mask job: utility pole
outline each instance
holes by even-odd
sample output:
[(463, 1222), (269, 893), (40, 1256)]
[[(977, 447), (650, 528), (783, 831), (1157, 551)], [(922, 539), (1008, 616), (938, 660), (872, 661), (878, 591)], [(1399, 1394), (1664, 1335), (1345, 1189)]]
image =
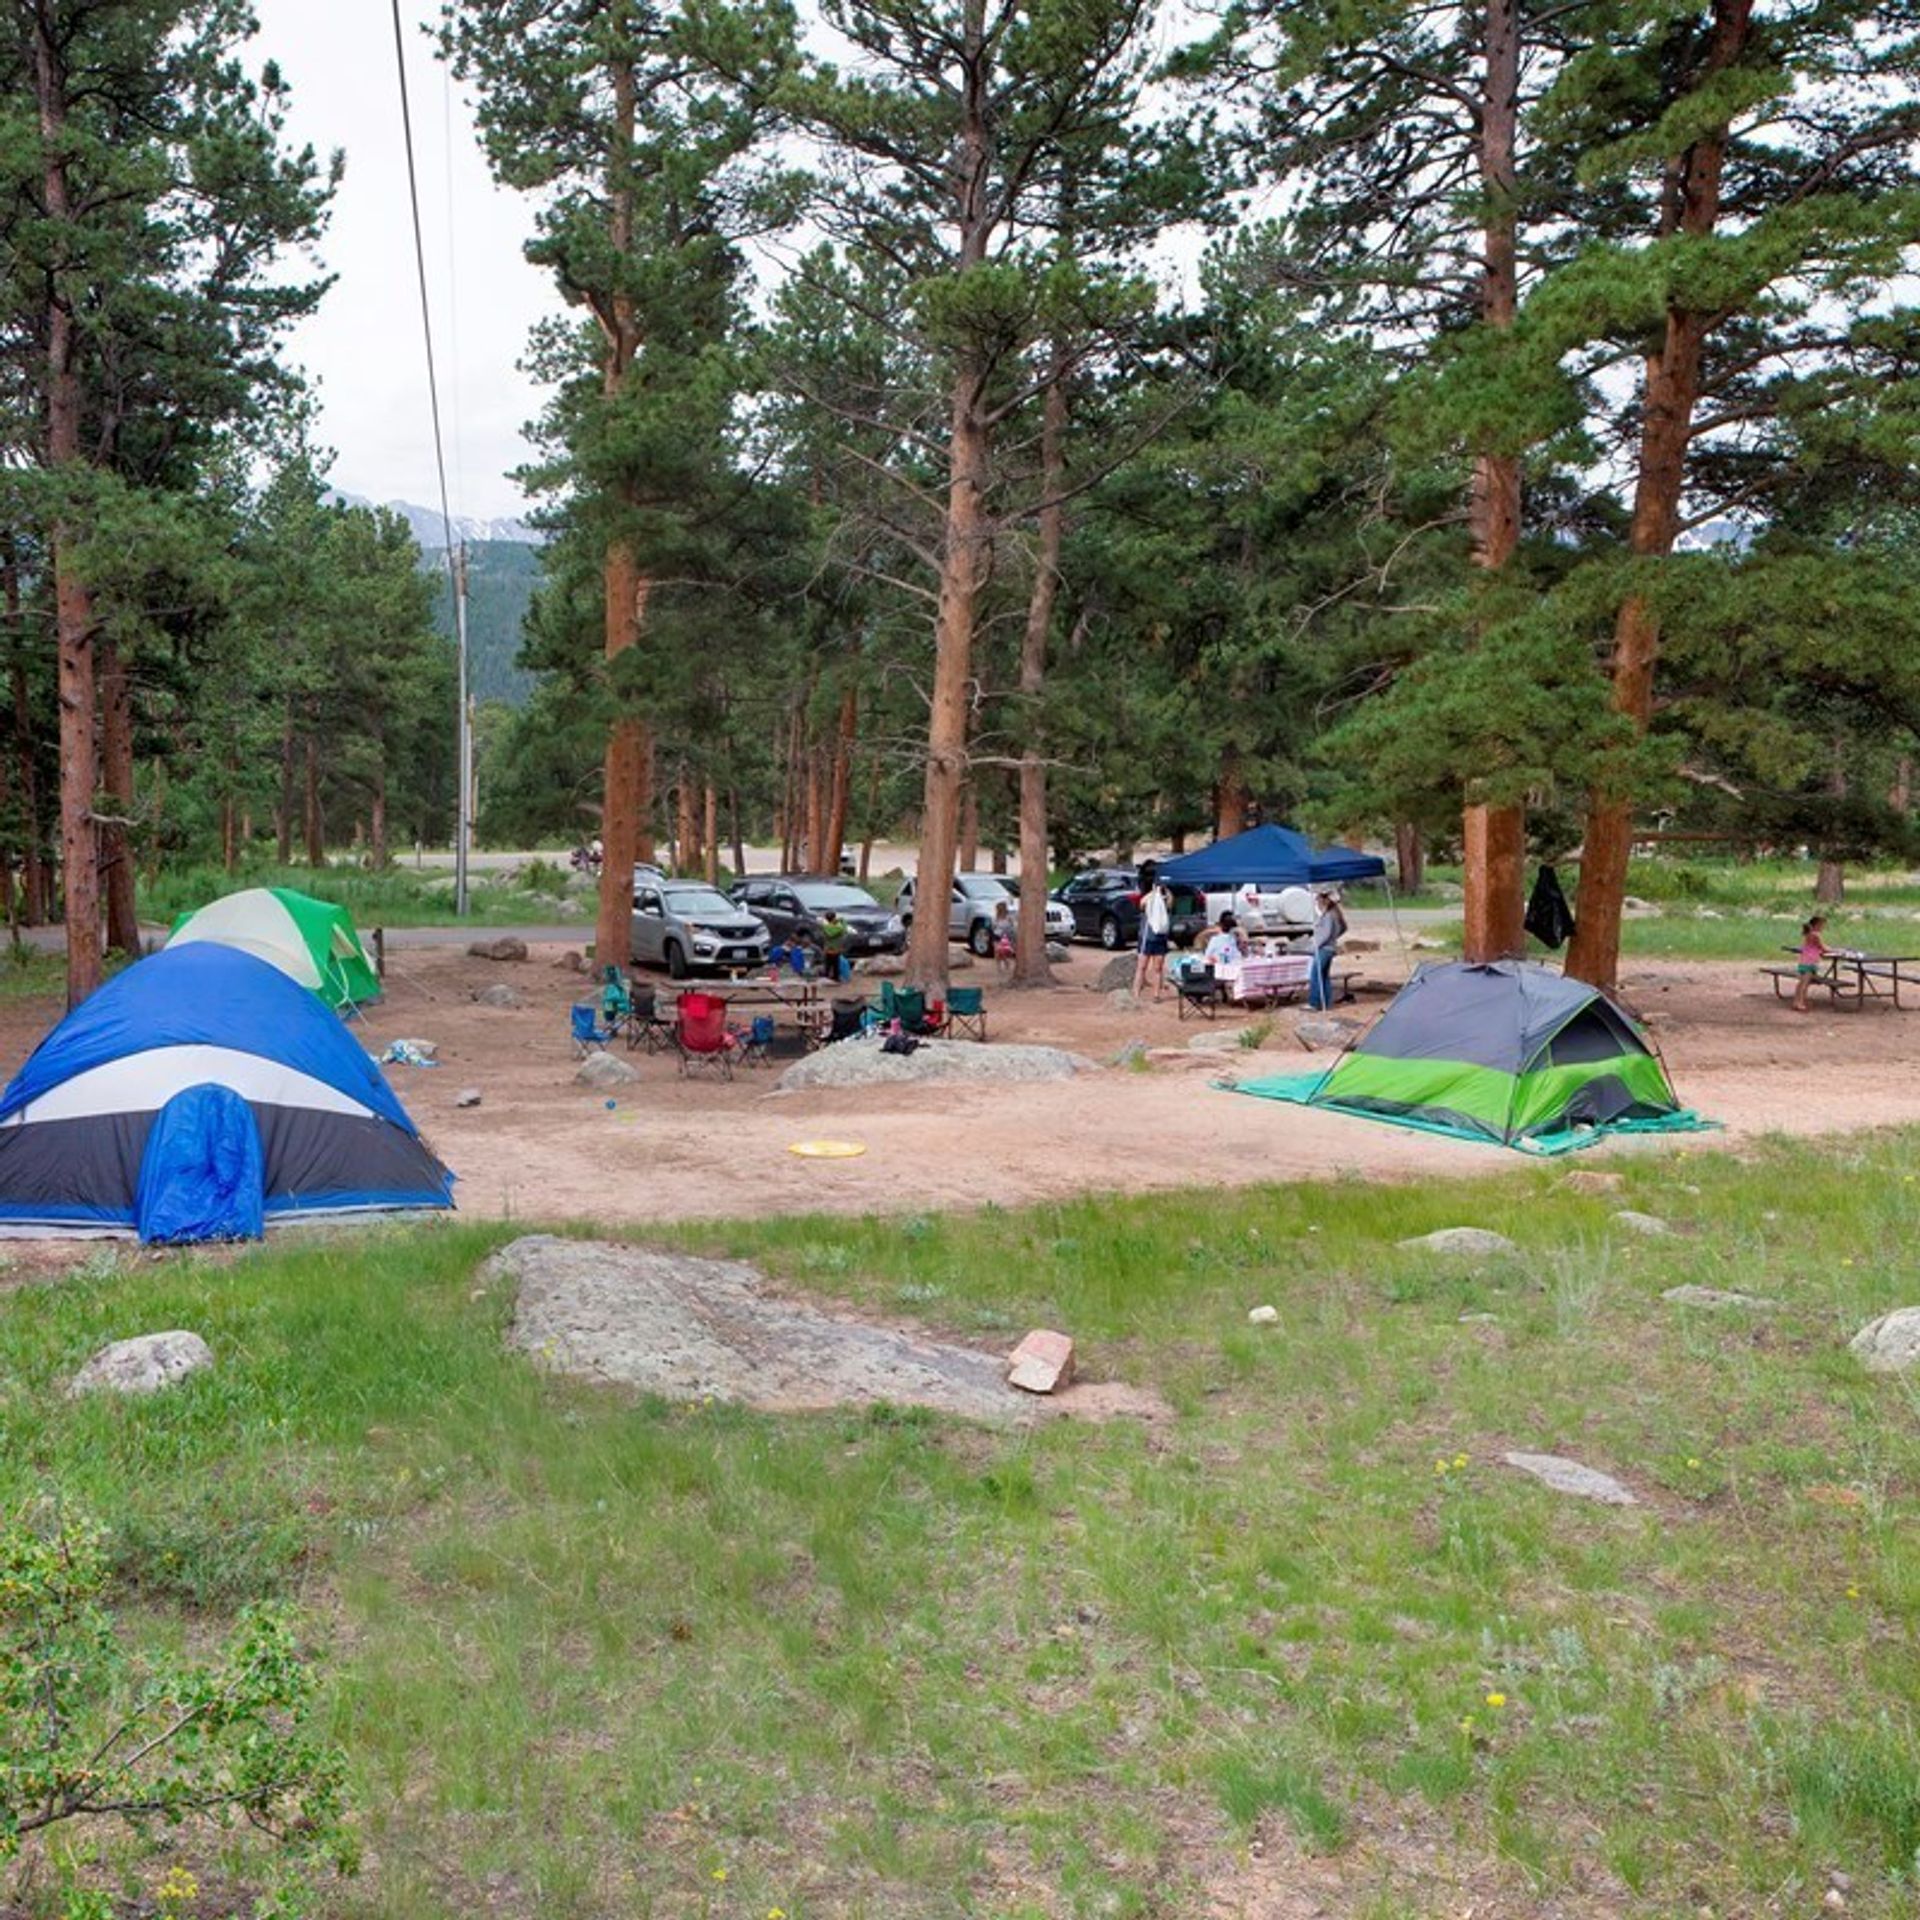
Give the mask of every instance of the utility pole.
[(455, 913), (464, 919), (469, 911), (469, 855), (472, 826), (472, 731), (469, 701), (469, 667), (467, 613), (468, 565), (464, 539), (458, 547), (454, 571), (455, 620), (457, 651), (458, 745), (458, 795), (455, 855)]

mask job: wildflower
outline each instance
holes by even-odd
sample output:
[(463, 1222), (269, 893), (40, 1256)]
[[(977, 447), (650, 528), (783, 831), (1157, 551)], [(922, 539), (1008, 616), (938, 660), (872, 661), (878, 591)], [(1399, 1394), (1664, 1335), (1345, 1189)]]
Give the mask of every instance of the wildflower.
[(1464, 1469), (1469, 1465), (1468, 1455), (1463, 1452), (1455, 1455), (1452, 1464), (1455, 1469)]
[(1685, 1463), (1689, 1469), (1696, 1470), (1700, 1468), (1702, 1463), (1698, 1457), (1689, 1457)]
[(728, 1877), (728, 1870), (722, 1866), (713, 1869), (711, 1877), (716, 1883), (724, 1883)]
[(1476, 1729), (1477, 1723), (1475, 1716), (1467, 1715), (1460, 1720), (1459, 1727), (1462, 1733), (1471, 1737)]
[(767, 1920), (786, 1920), (785, 1910), (776, 1906), (768, 1910)]
[(1435, 1458), (1433, 1469), (1436, 1475), (1445, 1475), (1449, 1470), (1447, 1461), (1443, 1458)]
[(1859, 1598), (1860, 1590), (1857, 1585), (1849, 1585), (1846, 1590), (1846, 1596), (1850, 1599), (1855, 1599)]
[(1485, 1703), (1489, 1708), (1497, 1710), (1503, 1708), (1506, 1704), (1506, 1696), (1501, 1692), (1488, 1692), (1485, 1698)]

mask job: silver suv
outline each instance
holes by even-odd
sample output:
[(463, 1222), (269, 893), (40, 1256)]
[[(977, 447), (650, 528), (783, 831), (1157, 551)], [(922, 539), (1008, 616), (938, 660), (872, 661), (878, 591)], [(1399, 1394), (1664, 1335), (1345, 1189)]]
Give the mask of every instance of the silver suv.
[[(989, 874), (961, 873), (952, 882), (948, 937), (965, 943), (977, 957), (992, 955), (996, 910), (1001, 901), (1007, 904), (1009, 926), (1017, 926), (1019, 905), (1017, 892), (1001, 877)], [(1048, 937), (1060, 941), (1072, 940), (1073, 923), (1070, 911), (1056, 901), (1047, 901)], [(904, 926), (911, 927), (914, 910), (915, 879), (905, 880), (896, 901), (896, 910)]]
[(631, 922), (632, 959), (637, 963), (664, 966), (672, 977), (681, 980), (697, 969), (734, 970), (766, 966), (770, 940), (764, 924), (716, 889), (701, 882), (666, 879), (655, 883), (643, 882), (636, 887)]

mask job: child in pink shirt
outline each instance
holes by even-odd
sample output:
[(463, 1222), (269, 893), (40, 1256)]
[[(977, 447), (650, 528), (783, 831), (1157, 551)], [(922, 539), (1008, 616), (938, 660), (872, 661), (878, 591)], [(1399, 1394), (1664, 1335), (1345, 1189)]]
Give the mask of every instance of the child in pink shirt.
[(1796, 989), (1793, 1004), (1794, 1010), (1804, 1013), (1809, 1012), (1808, 997), (1810, 988), (1828, 958), (1822, 937), (1825, 916), (1816, 915), (1804, 923), (1796, 968)]

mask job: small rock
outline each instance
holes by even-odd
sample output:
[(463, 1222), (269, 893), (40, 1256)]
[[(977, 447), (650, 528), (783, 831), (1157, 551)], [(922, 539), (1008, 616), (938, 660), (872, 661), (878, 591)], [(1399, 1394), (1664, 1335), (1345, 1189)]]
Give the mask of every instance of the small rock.
[(1829, 1886), (1822, 1897), (1822, 1903), (1825, 1908), (1832, 1911), (1840, 1911), (1845, 1909), (1847, 1903), (1844, 1893), (1836, 1886)]
[(1380, 950), (1380, 942), (1376, 939), (1347, 936), (1342, 939), (1342, 950), (1348, 953), (1372, 953)]
[(1512, 1241), (1497, 1232), (1469, 1226), (1442, 1229), (1397, 1243), (1401, 1250), (1481, 1257), (1516, 1254), (1519, 1250)]
[(1048, 941), (1045, 948), (1045, 957), (1050, 964), (1058, 965), (1066, 963), (1072, 958), (1071, 950), (1066, 946), (1056, 941)]
[(590, 1088), (601, 1089), (631, 1084), (640, 1080), (640, 1073), (626, 1061), (610, 1053), (600, 1051), (592, 1054), (581, 1064), (574, 1077), (576, 1083)]
[(1278, 1321), (1279, 1316), (1276, 1308), (1271, 1305), (1260, 1305), (1250, 1310), (1247, 1317), (1250, 1323), (1260, 1325), (1272, 1324)]
[(75, 1396), (96, 1390), (126, 1394), (147, 1394), (167, 1387), (213, 1364), (213, 1354), (201, 1337), (189, 1331), (174, 1330), (117, 1341), (93, 1354), (70, 1383), (69, 1392)]
[(970, 950), (963, 948), (950, 952), (948, 964), (949, 971), (962, 971), (974, 968), (975, 958)]
[(1497, 1317), (1494, 1313), (1481, 1311), (1482, 1312), (1464, 1312), (1458, 1316), (1458, 1324), (1498, 1324)]
[(1534, 1477), (1553, 1490), (1617, 1506), (1628, 1506), (1638, 1504), (1635, 1496), (1621, 1483), (1605, 1473), (1561, 1456), (1508, 1451), (1502, 1457), (1504, 1463)]
[(1295, 1027), (1296, 1035), (1304, 1046), (1314, 1050), (1344, 1048), (1359, 1029), (1356, 1023), (1333, 1017), (1306, 1017), (1299, 1020)]
[(1667, 1222), (1659, 1217), (1630, 1209), (1621, 1209), (1614, 1212), (1613, 1219), (1618, 1226), (1631, 1232), (1652, 1237), (1668, 1235), (1672, 1231)]
[(1829, 1881), (1831, 1886), (1844, 1894), (1850, 1892), (1853, 1884), (1850, 1875), (1840, 1870), (1836, 1869), (1829, 1872)]
[(523, 996), (514, 986), (499, 982), (484, 989), (474, 995), (475, 1002), (480, 1005), (494, 1008), (515, 1009), (523, 1007), (525, 1003)]
[(1242, 1029), (1212, 1029), (1195, 1036), (1188, 1043), (1188, 1051), (1196, 1053), (1234, 1053), (1250, 1047), (1250, 1043), (1241, 1039)]
[(458, 1109), (465, 1109), (479, 1106), (482, 1102), (482, 1090), (475, 1087), (469, 1087), (461, 1090), (456, 1096), (454, 1106)]
[(1121, 987), (1108, 992), (1107, 997), (1109, 1006), (1119, 1012), (1134, 1012), (1139, 1010), (1142, 1003), (1129, 987)]
[(1023, 1338), (1010, 1358), (1007, 1382), (1014, 1387), (1037, 1394), (1050, 1393), (1071, 1382), (1074, 1366), (1074, 1344), (1068, 1336), (1051, 1330), (1036, 1329)]
[(1618, 1191), (1624, 1186), (1624, 1176), (1618, 1173), (1582, 1169), (1568, 1172), (1559, 1183), (1566, 1192), (1582, 1195), (1593, 1195)]
[(1662, 1299), (1672, 1304), (1712, 1309), (1733, 1308), (1764, 1311), (1776, 1310), (1778, 1303), (1773, 1300), (1740, 1292), (1699, 1285), (1688, 1284), (1666, 1289), (1662, 1294)]
[(1135, 976), (1137, 961), (1132, 953), (1115, 954), (1104, 964), (1093, 981), (1089, 982), (1089, 990), (1110, 993), (1115, 990), (1130, 988)]
[(1860, 1330), (1850, 1342), (1850, 1350), (1870, 1373), (1902, 1373), (1920, 1363), (1920, 1307), (1907, 1307), (1894, 1310), (1875, 1319)]
[(527, 960), (529, 951), (526, 942), (514, 936), (503, 936), (490, 940), (473, 942), (468, 949), (468, 956), (502, 962), (522, 962)]
[(583, 953), (577, 950), (568, 950), (555, 963), (555, 969), (584, 975), (588, 970), (588, 965)]
[(437, 1042), (428, 1039), (416, 1037), (408, 1037), (389, 1042), (390, 1048), (410, 1050), (424, 1059), (433, 1060), (437, 1058)]
[(860, 974), (877, 978), (899, 977), (905, 974), (905, 957), (881, 954), (869, 957), (859, 963)]

